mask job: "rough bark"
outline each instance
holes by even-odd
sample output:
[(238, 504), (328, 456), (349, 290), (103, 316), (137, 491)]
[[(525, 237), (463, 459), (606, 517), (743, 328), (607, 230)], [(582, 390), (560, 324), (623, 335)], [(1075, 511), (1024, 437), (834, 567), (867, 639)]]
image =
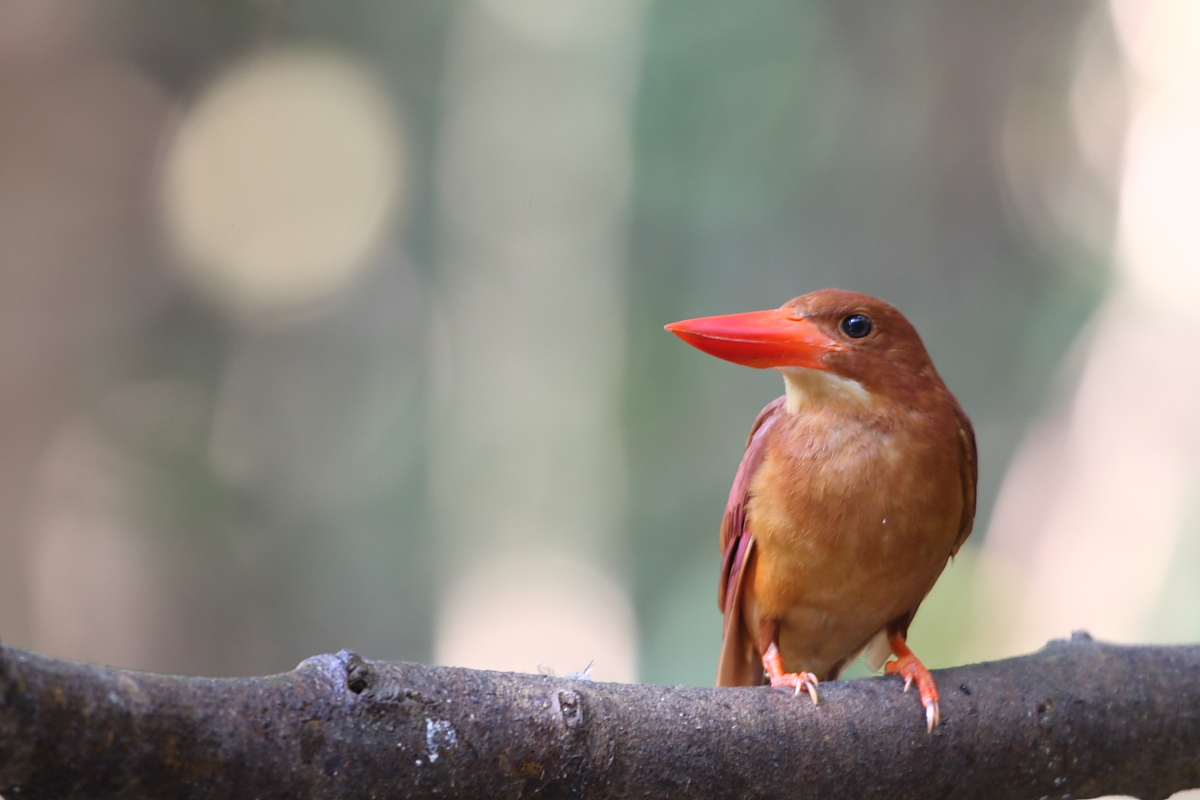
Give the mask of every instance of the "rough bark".
[(772, 688), (721, 689), (609, 684), (576, 679), (369, 661), (347, 651), (308, 659), (288, 674), (258, 678), (228, 679), (164, 676), (59, 660), (11, 648), (0, 648), (0, 794), (5, 798), (178, 798), (667, 797), (1046, 798), (1081, 798), (1117, 793), (1154, 800), (1200, 784), (1200, 646), (1121, 648), (1077, 635), (1025, 657), (934, 672), (942, 694), (942, 724), (928, 735), (916, 692), (903, 693), (897, 676), (822, 684), (820, 705)]

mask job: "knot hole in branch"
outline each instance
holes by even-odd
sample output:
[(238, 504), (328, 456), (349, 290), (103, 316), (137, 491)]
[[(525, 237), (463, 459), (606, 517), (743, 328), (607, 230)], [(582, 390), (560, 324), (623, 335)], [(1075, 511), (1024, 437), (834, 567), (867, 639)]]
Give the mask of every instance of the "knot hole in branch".
[(556, 696), (557, 704), (560, 716), (565, 726), (569, 729), (574, 729), (582, 723), (584, 716), (583, 700), (577, 691), (570, 690), (560, 690)]
[(353, 694), (362, 694), (371, 686), (375, 678), (375, 672), (371, 665), (356, 654), (350, 653), (345, 662), (347, 687)]

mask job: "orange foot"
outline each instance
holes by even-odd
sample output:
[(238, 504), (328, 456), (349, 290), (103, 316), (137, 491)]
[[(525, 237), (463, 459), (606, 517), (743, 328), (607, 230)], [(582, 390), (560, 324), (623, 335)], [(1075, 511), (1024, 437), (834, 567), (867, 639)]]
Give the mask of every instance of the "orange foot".
[(763, 665), (770, 679), (771, 687), (789, 686), (794, 688), (794, 694), (798, 694), (802, 689), (807, 691), (815, 705), (818, 701), (816, 689), (818, 680), (812, 672), (789, 673), (784, 671), (782, 657), (776, 644), (772, 642), (768, 647), (762, 658)]
[(933, 677), (929, 671), (908, 647), (903, 637), (897, 633), (889, 636), (889, 643), (897, 659), (886, 664), (886, 674), (900, 673), (905, 679), (904, 691), (906, 692), (915, 679), (926, 714), (927, 726), (929, 732), (940, 722), (939, 695)]

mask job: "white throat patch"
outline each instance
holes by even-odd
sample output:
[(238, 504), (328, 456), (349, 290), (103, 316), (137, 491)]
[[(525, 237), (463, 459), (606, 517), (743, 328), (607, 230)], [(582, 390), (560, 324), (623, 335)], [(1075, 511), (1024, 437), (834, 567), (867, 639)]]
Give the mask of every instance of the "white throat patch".
[(791, 413), (799, 413), (804, 409), (832, 402), (856, 404), (864, 404), (870, 401), (870, 394), (859, 382), (823, 370), (794, 367), (790, 367), (777, 370), (783, 375), (786, 395), (786, 408)]

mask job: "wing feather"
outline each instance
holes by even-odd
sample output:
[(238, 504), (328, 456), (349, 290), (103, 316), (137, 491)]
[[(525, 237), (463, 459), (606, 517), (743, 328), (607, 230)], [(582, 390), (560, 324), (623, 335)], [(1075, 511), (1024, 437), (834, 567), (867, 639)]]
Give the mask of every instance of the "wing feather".
[[(976, 507), (976, 498), (978, 471), (978, 456), (973, 426), (963, 410), (956, 403), (955, 410), (957, 420), (960, 446), (960, 484), (962, 495), (962, 506), (958, 533), (950, 553), (950, 557), (955, 556), (972, 531)], [(885, 635), (883, 641), (886, 645), (886, 635), (898, 631), (903, 637), (907, 637), (908, 628), (917, 611), (915, 607), (888, 624), (881, 633)], [(871, 669), (877, 669), (878, 653), (883, 651), (878, 649), (872, 653)]]
[(735, 477), (722, 522), (720, 539), (723, 561), (718, 600), (724, 616), (723, 644), (718, 667), (718, 686), (751, 685), (763, 682), (763, 672), (750, 632), (746, 631), (743, 611), (746, 577), (751, 568), (754, 555), (754, 537), (747, 524), (746, 514), (751, 484), (766, 455), (770, 433), (783, 411), (785, 397), (780, 397), (764, 408), (754, 422), (744, 455)]
[(733, 482), (721, 525), (720, 544), (723, 555), (723, 566), (719, 589), (719, 608), (724, 612), (728, 610), (731, 593), (741, 577), (749, 547), (747, 542), (751, 537), (751, 532), (746, 529), (746, 511), (752, 481), (765, 456), (770, 432), (787, 398), (781, 396), (764, 408), (756, 418), (747, 442), (746, 450)]
[(960, 479), (962, 494), (962, 508), (959, 532), (950, 555), (955, 555), (972, 531), (976, 507), (976, 490), (978, 475), (978, 458), (975, 435), (972, 424), (962, 409), (957, 406), (956, 414), (959, 425), (959, 435), (961, 448), (960, 471)]

